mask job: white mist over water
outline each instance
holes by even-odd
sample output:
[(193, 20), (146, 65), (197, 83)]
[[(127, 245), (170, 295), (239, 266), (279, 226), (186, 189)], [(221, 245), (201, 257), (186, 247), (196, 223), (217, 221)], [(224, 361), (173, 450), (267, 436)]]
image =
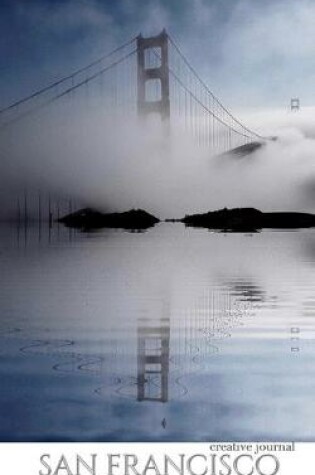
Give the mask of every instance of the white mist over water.
[(133, 208), (143, 208), (161, 218), (181, 217), (186, 213), (202, 212), (224, 207), (255, 207), (264, 211), (283, 210), (315, 212), (315, 111), (310, 108), (296, 113), (277, 111), (243, 113), (243, 121), (251, 127), (265, 135), (277, 135), (279, 140), (267, 142), (264, 147), (252, 154), (242, 158), (230, 156), (213, 156), (209, 150), (197, 146), (189, 136), (172, 125), (170, 137), (154, 124), (139, 124), (126, 118), (119, 120), (92, 109), (59, 116), (58, 120), (44, 116), (40, 119), (24, 121), (1, 133), (1, 175), (5, 184), (2, 191), (2, 203), (12, 203), (8, 197), (11, 191), (24, 188), (47, 191), (56, 195), (71, 196), (81, 203), (107, 211), (121, 211)]

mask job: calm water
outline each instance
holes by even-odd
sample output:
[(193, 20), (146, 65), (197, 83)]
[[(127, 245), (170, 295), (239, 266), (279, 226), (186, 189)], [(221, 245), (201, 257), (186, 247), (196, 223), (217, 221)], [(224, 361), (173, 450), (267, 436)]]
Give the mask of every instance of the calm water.
[(162, 224), (142, 234), (109, 231), (90, 234), (71, 234), (65, 229), (42, 230), (40, 237), (35, 227), (25, 235), (23, 229), (2, 226), (0, 254), (1, 270), (0, 306), (0, 439), (4, 441), (36, 441), (47, 440), (104, 441), (299, 440), (315, 440), (315, 235), (313, 231), (291, 232), (265, 232), (251, 235), (211, 233), (205, 230), (185, 229), (181, 224)]

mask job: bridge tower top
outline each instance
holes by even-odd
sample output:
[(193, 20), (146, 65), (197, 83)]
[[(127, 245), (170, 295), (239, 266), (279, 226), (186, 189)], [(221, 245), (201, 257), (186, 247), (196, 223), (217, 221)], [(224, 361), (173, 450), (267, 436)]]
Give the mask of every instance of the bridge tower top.
[[(152, 113), (156, 113), (160, 115), (162, 120), (170, 120), (170, 98), (168, 54), (168, 36), (165, 28), (159, 35), (152, 37), (145, 38), (140, 34), (137, 38), (137, 95), (138, 115), (142, 117)], [(160, 98), (151, 101), (147, 93), (148, 89), (147, 86), (150, 81), (154, 81), (159, 83)], [(159, 65), (150, 66), (147, 60), (147, 51), (154, 50)]]
[(292, 112), (293, 111), (299, 111), (300, 109), (300, 99), (295, 97), (296, 98), (291, 98), (290, 107)]

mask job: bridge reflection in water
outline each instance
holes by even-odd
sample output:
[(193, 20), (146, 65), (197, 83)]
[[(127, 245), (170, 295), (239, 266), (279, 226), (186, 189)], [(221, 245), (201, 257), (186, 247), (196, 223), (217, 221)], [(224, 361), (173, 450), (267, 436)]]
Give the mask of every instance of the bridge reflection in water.
[(137, 341), (138, 341), (138, 360), (137, 397), (138, 401), (168, 402), (169, 368), (170, 346), (170, 320), (161, 318), (160, 321), (152, 322), (143, 320), (139, 321)]
[(140, 402), (146, 401), (163, 403), (180, 398), (189, 392), (189, 388), (178, 380), (188, 377), (205, 365), (208, 358), (218, 353), (220, 349), (220, 342), (232, 336), (233, 331), (242, 326), (244, 319), (252, 317), (255, 311), (255, 306), (264, 300), (266, 294), (256, 285), (248, 280), (240, 283), (228, 283), (223, 286), (205, 291), (204, 295), (197, 300), (195, 308), (185, 312), (184, 318), (173, 321), (173, 329), (174, 333), (171, 339), (171, 320), (170, 305), (161, 305), (161, 311), (169, 315), (153, 318), (139, 318), (137, 330), (137, 394), (133, 396)]

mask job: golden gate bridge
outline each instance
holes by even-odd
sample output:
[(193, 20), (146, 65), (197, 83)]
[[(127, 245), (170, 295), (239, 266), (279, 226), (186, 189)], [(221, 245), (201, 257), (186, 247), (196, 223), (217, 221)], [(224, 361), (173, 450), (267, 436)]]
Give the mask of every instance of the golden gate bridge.
[(209, 149), (214, 154), (222, 153), (250, 143), (264, 143), (268, 138), (247, 127), (225, 107), (201, 78), (181, 50), (171, 35), (164, 30), (159, 35), (145, 38), (141, 35), (135, 37), (87, 65), (0, 109), (0, 131), (9, 128), (26, 119), (40, 115), (42, 111), (54, 107), (56, 103), (63, 108), (60, 114), (76, 103), (93, 110), (94, 106), (101, 107), (112, 117), (137, 117), (141, 120), (150, 115), (158, 116), (167, 129), (171, 131), (177, 126), (193, 137), (198, 145)]

